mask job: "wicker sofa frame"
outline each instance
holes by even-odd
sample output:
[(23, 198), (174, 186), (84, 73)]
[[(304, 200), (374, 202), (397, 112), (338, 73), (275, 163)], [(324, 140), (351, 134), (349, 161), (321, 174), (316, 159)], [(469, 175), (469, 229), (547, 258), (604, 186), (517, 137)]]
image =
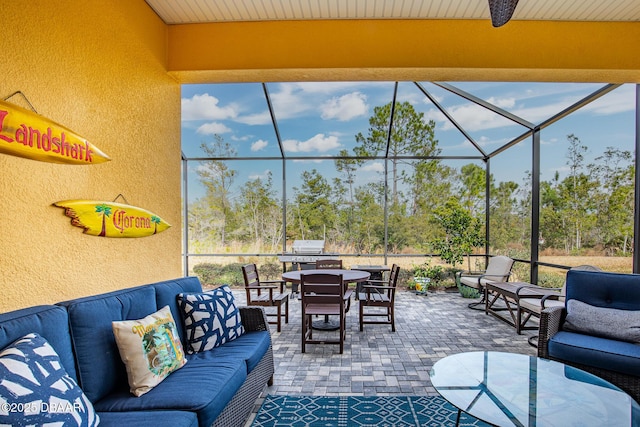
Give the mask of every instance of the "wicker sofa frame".
[(561, 330), (561, 326), (565, 319), (566, 315), (566, 311), (565, 307), (558, 306), (547, 308), (541, 312), (538, 340), (538, 356), (542, 358), (558, 361), (593, 374), (617, 386), (628, 394), (638, 402), (640, 402), (640, 378), (632, 375), (627, 375), (617, 372), (569, 362), (565, 360), (560, 360), (549, 356), (548, 347), (548, 342), (557, 332)]
[[(266, 384), (270, 386), (273, 385), (274, 363), (272, 345), (269, 349), (260, 362), (247, 377), (244, 383), (231, 400), (225, 407), (223, 411), (215, 420), (211, 427), (236, 427), (243, 426), (248, 418), (254, 406), (256, 401), (262, 392)], [(247, 331), (268, 331), (269, 327), (267, 317), (262, 307), (239, 307), (242, 323), (244, 327)]]

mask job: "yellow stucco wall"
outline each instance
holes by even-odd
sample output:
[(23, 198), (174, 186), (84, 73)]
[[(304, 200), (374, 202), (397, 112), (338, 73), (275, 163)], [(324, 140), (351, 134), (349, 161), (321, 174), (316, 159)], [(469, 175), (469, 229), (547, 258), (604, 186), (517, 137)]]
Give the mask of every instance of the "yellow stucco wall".
[(493, 28), (488, 20), (321, 20), (317, 21), (280, 21), (173, 25), (169, 27), (169, 71), (181, 81), (186, 83), (220, 81), (322, 81), (326, 80), (529, 81), (640, 82), (640, 55), (636, 55), (640, 38), (640, 22), (607, 22), (513, 21), (500, 28)]
[[(0, 99), (20, 89), (40, 114), (68, 127), (88, 139), (111, 157), (111, 162), (87, 167), (46, 163), (0, 154), (0, 272), (0, 312), (31, 305), (49, 303), (175, 277), (182, 275), (181, 255), (180, 86), (166, 71), (167, 27), (142, 0), (54, 0), (3, 2), (0, 15), (2, 61), (0, 65)], [(52, 202), (77, 198), (112, 200), (121, 192), (129, 203), (150, 210), (174, 226), (155, 236), (133, 239), (113, 239), (85, 235), (80, 228), (73, 227), (61, 208), (52, 207)], [(22, 99), (13, 96), (10, 101), (25, 107)]]

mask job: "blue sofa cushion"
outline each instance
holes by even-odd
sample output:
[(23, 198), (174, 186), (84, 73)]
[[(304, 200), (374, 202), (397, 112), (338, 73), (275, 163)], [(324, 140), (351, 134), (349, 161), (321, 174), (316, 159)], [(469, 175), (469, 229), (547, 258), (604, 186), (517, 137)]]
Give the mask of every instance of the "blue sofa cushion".
[(576, 299), (572, 299), (566, 302), (567, 313), (563, 328), (565, 330), (596, 336), (630, 342), (640, 344), (640, 310), (624, 310), (592, 306)]
[(4, 405), (0, 413), (0, 425), (57, 425), (89, 427), (98, 425), (99, 419), (91, 403), (77, 384), (66, 372), (56, 352), (44, 338), (35, 333), (30, 333), (3, 349), (0, 354), (0, 399)]
[(134, 411), (130, 412), (98, 412), (100, 419), (99, 427), (126, 427), (130, 426), (141, 427), (198, 427), (198, 421), (197, 416), (194, 412), (178, 411)]
[(186, 356), (189, 360), (201, 358), (215, 360), (227, 359), (228, 358), (239, 360), (244, 360), (246, 364), (247, 373), (251, 373), (259, 363), (267, 352), (271, 344), (271, 339), (269, 331), (255, 331), (246, 333), (237, 339), (208, 351)]
[(67, 373), (77, 382), (77, 378), (69, 328), (67, 311), (61, 307), (48, 305), (46, 306), (36, 306), (0, 314), (0, 348), (4, 348), (29, 333), (37, 333), (49, 342), (58, 355)]
[(243, 360), (230, 358), (220, 358), (216, 359), (191, 359), (180, 369), (174, 372), (161, 383), (150, 391), (139, 397), (134, 397), (126, 390), (113, 393), (94, 403), (95, 410), (113, 412), (176, 409), (174, 410), (196, 412), (199, 420), (199, 425), (209, 427), (240, 388), (247, 377), (246, 366)]
[(187, 346), (184, 331), (184, 321), (181, 314), (181, 311), (178, 305), (177, 296), (180, 293), (190, 292), (195, 293), (202, 292), (202, 287), (198, 277), (194, 276), (179, 278), (155, 283), (150, 285), (155, 289), (156, 295), (156, 304), (158, 308), (166, 306), (170, 307), (183, 346), (186, 350)]
[(108, 394), (116, 390), (124, 390), (129, 394), (126, 369), (121, 359), (112, 328), (112, 321), (139, 319), (157, 311), (154, 287), (143, 286), (59, 303), (67, 308), (73, 344), (76, 353), (79, 383), (89, 398), (94, 403)]
[(575, 363), (637, 376), (640, 376), (640, 346), (632, 343), (591, 336), (565, 331), (560, 331), (551, 338), (548, 345), (549, 356), (554, 359), (565, 360)]
[(184, 293), (178, 294), (178, 301), (184, 321), (187, 344), (187, 352), (191, 354), (209, 350), (236, 339), (244, 333), (244, 328), (241, 322), (241, 317), (232, 292), (229, 286), (224, 285), (211, 291), (199, 293)]

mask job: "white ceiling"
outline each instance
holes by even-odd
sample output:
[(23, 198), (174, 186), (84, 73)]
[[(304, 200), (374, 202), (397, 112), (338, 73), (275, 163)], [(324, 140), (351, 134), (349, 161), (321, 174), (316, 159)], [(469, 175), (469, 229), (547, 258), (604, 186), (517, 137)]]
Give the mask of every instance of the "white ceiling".
[[(484, 0), (145, 0), (166, 24), (176, 24), (239, 21), (291, 20), (344, 19), (490, 19), (488, 1)], [(640, 0), (520, 0), (512, 19), (519, 20), (607, 21), (640, 21)]]

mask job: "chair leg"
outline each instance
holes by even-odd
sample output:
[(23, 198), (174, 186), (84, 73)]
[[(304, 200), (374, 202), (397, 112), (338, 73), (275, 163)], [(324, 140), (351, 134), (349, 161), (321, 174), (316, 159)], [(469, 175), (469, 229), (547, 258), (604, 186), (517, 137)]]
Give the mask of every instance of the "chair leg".
[(339, 353), (343, 355), (343, 352), (345, 336), (346, 331), (345, 330), (345, 313), (340, 314), (340, 343), (339, 345), (340, 349)]
[[(468, 308), (474, 309), (477, 310), (481, 310), (485, 311), (486, 301), (485, 291), (481, 291), (481, 300), (476, 302), (470, 303), (468, 304)], [(481, 306), (483, 307), (478, 308), (476, 307)]]
[(393, 306), (389, 307), (390, 319), (390, 320), (392, 331), (392, 332), (396, 332), (395, 325), (394, 307)]
[(285, 323), (288, 324), (289, 322), (289, 303), (288, 299), (285, 299)]
[(281, 332), (281, 322), (282, 316), (281, 309), (282, 311), (282, 306), (283, 305), (279, 304), (277, 306), (277, 319), (276, 323), (277, 327), (277, 332)]
[(364, 312), (364, 306), (361, 301), (359, 305), (359, 327), (361, 333), (363, 330)]
[(305, 354), (306, 346), (305, 348), (306, 340), (306, 332), (307, 334), (306, 327), (307, 317), (304, 313), (302, 316), (302, 333), (301, 348), (301, 352)]

